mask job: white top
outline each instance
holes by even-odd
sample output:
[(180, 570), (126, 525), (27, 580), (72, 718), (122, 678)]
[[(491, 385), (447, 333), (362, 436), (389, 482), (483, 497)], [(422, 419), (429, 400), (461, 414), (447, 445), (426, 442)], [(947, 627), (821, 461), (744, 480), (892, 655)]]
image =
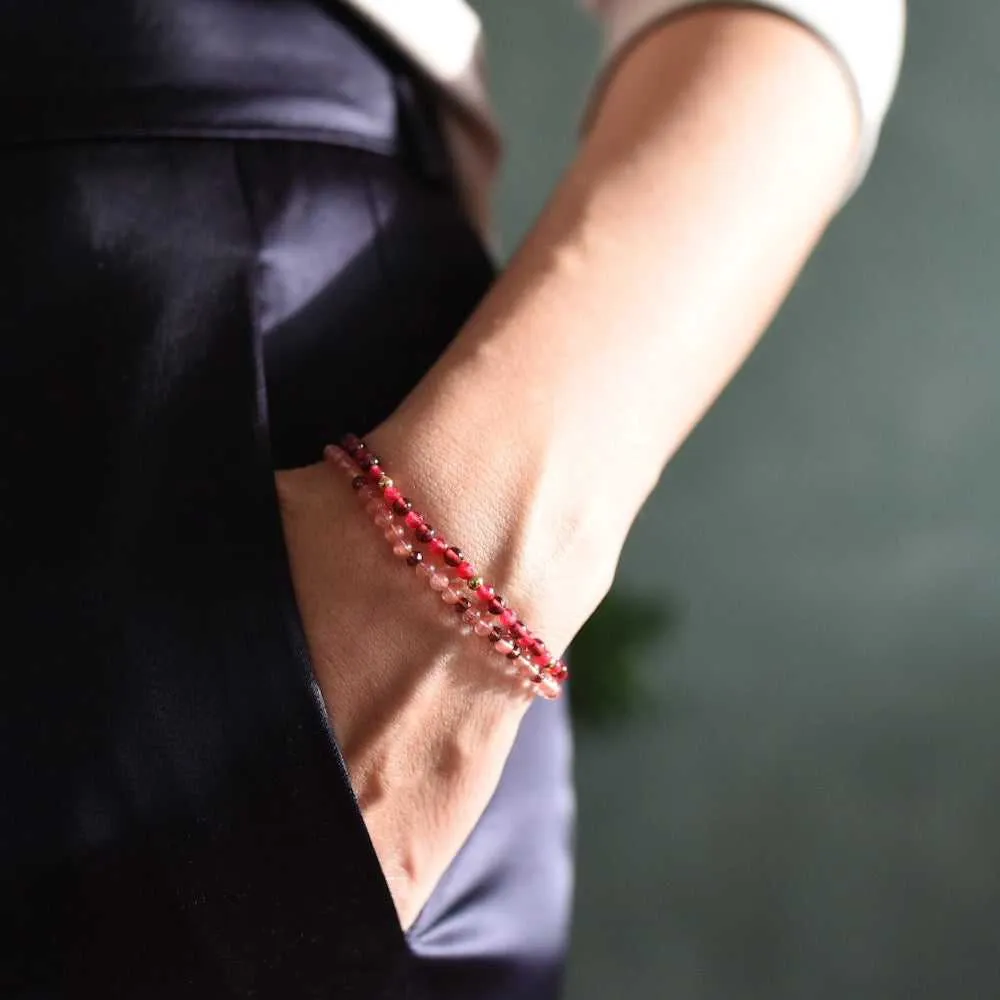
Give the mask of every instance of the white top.
[[(403, 50), (441, 90), (444, 123), (470, 213), (485, 230), (488, 223), (488, 206), (491, 183), (500, 155), (500, 139), (484, 83), (481, 21), (464, 0), (348, 0), (349, 4)], [(840, 60), (857, 102), (861, 129), (856, 166), (846, 199), (862, 180), (875, 149), (882, 122), (894, 90), (902, 57), (905, 20), (905, 0), (750, 0), (753, 5), (777, 11), (803, 24), (823, 39)], [(606, 68), (631, 41), (656, 21), (686, 8), (716, 3), (720, 0), (581, 0), (603, 23), (605, 42), (602, 66)]]

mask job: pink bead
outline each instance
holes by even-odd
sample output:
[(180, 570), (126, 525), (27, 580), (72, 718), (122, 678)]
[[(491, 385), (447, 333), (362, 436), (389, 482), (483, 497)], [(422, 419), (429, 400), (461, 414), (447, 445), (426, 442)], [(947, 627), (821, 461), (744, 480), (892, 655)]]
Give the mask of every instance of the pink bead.
[(393, 553), (397, 556), (401, 558), (408, 556), (412, 551), (412, 546), (406, 542), (398, 541), (393, 549)]
[(378, 479), (384, 474), (380, 466), (374, 465), (369, 467), (366, 474), (371, 482), (377, 483)]
[(560, 689), (558, 685), (553, 683), (551, 679), (545, 678), (537, 686), (535, 690), (538, 695), (546, 700), (553, 701), (557, 699), (560, 693)]
[(542, 668), (546, 667), (551, 664), (553, 659), (552, 654), (547, 651), (543, 651), (532, 656), (532, 661), (537, 667)]
[(513, 644), (507, 639), (501, 639), (494, 644), (495, 650), (505, 656), (513, 650)]
[(462, 619), (465, 624), (474, 626), (480, 619), (479, 613), (474, 608), (468, 608), (463, 612)]
[(516, 622), (511, 628), (514, 635), (523, 643), (530, 637), (531, 633), (527, 626), (522, 622)]
[(430, 584), (431, 588), (437, 591), (444, 591), (448, 586), (449, 582), (447, 576), (441, 573), (434, 573), (430, 578)]
[(441, 556), (448, 547), (448, 543), (442, 538), (438, 536), (431, 540), (429, 547), (431, 552), (435, 555)]
[(500, 623), (507, 628), (511, 628), (517, 621), (517, 612), (507, 607), (500, 615)]
[(416, 566), (416, 572), (421, 575), (425, 576), (428, 578), (432, 577), (436, 571), (434, 566), (429, 564), (425, 560)]
[(524, 677), (530, 679), (534, 679), (539, 673), (538, 669), (524, 656), (521, 656), (514, 662)]
[(415, 530), (424, 522), (422, 517), (416, 510), (410, 510), (405, 516), (404, 520), (407, 527)]
[(374, 498), (368, 501), (365, 508), (368, 513), (374, 517), (379, 515), (384, 506), (380, 499)]
[(485, 603), (489, 602), (493, 597), (495, 592), (493, 587), (487, 584), (483, 584), (476, 590), (476, 594), (479, 598), (479, 599)]
[(383, 512), (379, 512), (374, 519), (374, 523), (379, 527), (385, 529), (392, 523), (391, 516)]
[(453, 589), (449, 587), (442, 592), (442, 599), (446, 604), (453, 605), (458, 603), (460, 595)]
[(386, 540), (394, 544), (398, 541), (398, 536), (396, 533), (394, 524), (384, 530), (384, 536)]
[(475, 568), (469, 561), (462, 561), (457, 568), (457, 573), (460, 578), (464, 580), (468, 580), (471, 579), (477, 575)]
[(396, 486), (385, 487), (382, 495), (387, 502), (391, 503), (398, 499), (402, 496), (401, 492)]
[(476, 636), (485, 637), (490, 633), (492, 626), (487, 622), (481, 618), (475, 623), (474, 629)]

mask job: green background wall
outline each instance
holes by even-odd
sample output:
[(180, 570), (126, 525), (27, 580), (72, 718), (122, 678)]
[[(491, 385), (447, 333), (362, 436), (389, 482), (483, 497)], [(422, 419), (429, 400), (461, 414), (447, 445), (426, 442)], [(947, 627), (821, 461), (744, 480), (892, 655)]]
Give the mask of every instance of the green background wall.
[[(645, 997), (685, 1000), (1000, 997), (1000, 333), (1000, 201), (995, 194), (1000, 158), (1000, 4), (912, 0), (905, 72), (876, 163), (862, 191), (838, 218), (758, 352), (670, 467), (631, 535), (618, 576), (621, 589), (672, 601), (682, 614), (677, 634), (646, 653), (642, 666), (657, 707), (615, 732), (582, 734), (577, 761), (580, 798), (579, 875), (569, 1000)], [(496, 101), (510, 144), (499, 204), (502, 230), (510, 247), (531, 221), (573, 148), (573, 132), (596, 53), (596, 34), (568, 0), (478, 0), (488, 31)]]

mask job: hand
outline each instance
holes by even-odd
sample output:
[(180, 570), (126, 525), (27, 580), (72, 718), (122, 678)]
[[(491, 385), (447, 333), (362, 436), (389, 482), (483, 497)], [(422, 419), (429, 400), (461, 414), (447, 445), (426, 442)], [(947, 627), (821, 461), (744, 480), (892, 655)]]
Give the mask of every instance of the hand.
[[(454, 614), (412, 570), (394, 556), (338, 470), (322, 463), (277, 475), (277, 487), (295, 589), (315, 672), (367, 826), (404, 928), (408, 928), (484, 810), (496, 786), (524, 711), (534, 696), (503, 673), (503, 661), (482, 641), (458, 634)], [(394, 470), (402, 466), (400, 453), (386, 450)]]

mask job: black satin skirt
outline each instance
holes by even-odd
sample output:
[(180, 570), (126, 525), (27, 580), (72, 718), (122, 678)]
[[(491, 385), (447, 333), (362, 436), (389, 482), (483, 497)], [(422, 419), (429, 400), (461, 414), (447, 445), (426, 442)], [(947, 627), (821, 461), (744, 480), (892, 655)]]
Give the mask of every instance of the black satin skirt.
[(5, 998), (212, 998), (546, 998), (557, 995), (568, 923), (572, 805), (566, 708), (541, 702), (530, 710), (491, 805), (410, 932), (402, 934), (314, 680), (290, 581), (272, 470), (317, 461), (323, 444), (350, 428), (365, 432), (388, 415), (454, 336), (493, 278), (490, 260), (462, 214), (427, 88), (401, 60), (335, 5), (285, 0), (0, 0), (0, 635), (0, 994)]

